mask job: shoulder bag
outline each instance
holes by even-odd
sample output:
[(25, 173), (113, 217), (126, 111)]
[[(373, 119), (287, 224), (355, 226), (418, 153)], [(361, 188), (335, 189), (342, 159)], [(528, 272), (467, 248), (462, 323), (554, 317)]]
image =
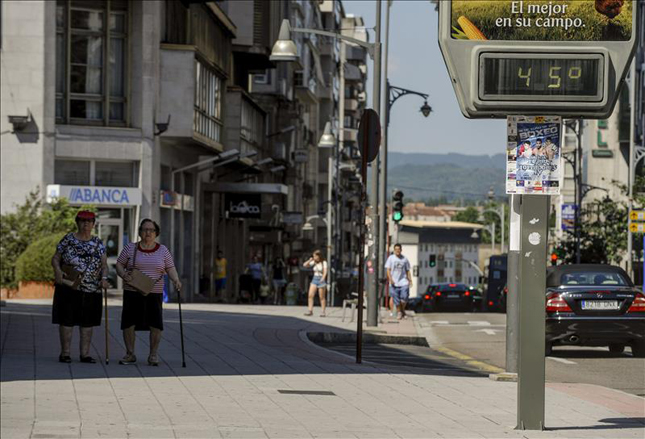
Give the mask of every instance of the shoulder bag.
[(146, 296), (152, 292), (153, 288), (158, 281), (163, 277), (163, 274), (156, 280), (151, 279), (151, 278), (136, 268), (136, 258), (138, 250), (138, 242), (135, 245), (132, 267), (130, 271), (131, 280), (127, 283), (138, 291), (144, 296)]

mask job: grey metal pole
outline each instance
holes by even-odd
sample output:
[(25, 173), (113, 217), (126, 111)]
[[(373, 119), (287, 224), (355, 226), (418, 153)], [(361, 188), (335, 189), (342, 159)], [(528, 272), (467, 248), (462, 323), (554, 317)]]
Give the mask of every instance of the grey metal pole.
[[(378, 288), (379, 292), (384, 290), (385, 281), (384, 266), (387, 248), (387, 240), (389, 233), (387, 226), (387, 174), (388, 152), (389, 97), (388, 66), (389, 31), (391, 0), (386, 1), (386, 20), (383, 64), (385, 88), (385, 96), (381, 101), (380, 116), (382, 131), (382, 144), (380, 156), (380, 192), (379, 199), (380, 203), (379, 208), (379, 251), (377, 260)], [(379, 300), (383, 299), (379, 296)]]
[(583, 121), (578, 119), (576, 134), (577, 135), (576, 166), (577, 185), (576, 196), (577, 196), (576, 203), (575, 221), (576, 231), (575, 229), (576, 237), (576, 264), (581, 264), (581, 232), (582, 190), (582, 139)]
[[(338, 135), (338, 141), (336, 167), (336, 181), (337, 183), (336, 190), (337, 198), (340, 190), (339, 164), (341, 153), (344, 147), (344, 127), (345, 97), (345, 75), (346, 53), (346, 43), (341, 40), (340, 45), (340, 76), (339, 80), (340, 84), (339, 110), (340, 128)], [(340, 216), (343, 210), (342, 208), (338, 208), (338, 203), (336, 203), (336, 215), (338, 219), (336, 229), (336, 233), (339, 237), (336, 252), (337, 269), (341, 267), (340, 260), (340, 256), (342, 253), (342, 242), (340, 238), (342, 235), (342, 225), (340, 220)], [(331, 306), (335, 306), (335, 291), (337, 287), (338, 272), (335, 278), (336, 285), (334, 285), (334, 294), (332, 295)]]
[[(378, 167), (379, 159), (377, 156), (372, 163), (371, 199), (370, 202), (371, 207), (370, 214), (369, 234), (367, 241), (370, 243), (366, 260), (372, 264), (368, 269), (368, 282), (367, 289), (368, 295), (367, 326), (378, 326), (378, 278), (377, 267), (373, 266), (378, 262), (379, 246), (379, 222), (378, 201), (379, 189), (378, 191), (379, 178)], [(373, 107), (375, 111), (380, 110), (381, 78), (381, 28), (380, 24), (381, 20), (381, 0), (376, 0), (376, 18), (374, 52)]]
[(550, 201), (550, 196), (526, 195), (522, 197), (520, 210), (521, 220), (521, 232), (519, 265), (520, 269), (519, 322), (518, 402), (517, 417), (517, 430), (544, 430), (545, 396), (545, 300), (548, 235), (548, 221)]
[[(329, 304), (333, 293), (332, 288), (333, 277), (332, 262), (332, 211), (334, 207), (332, 204), (333, 188), (333, 172), (335, 167), (334, 164), (334, 150), (331, 149), (328, 164), (328, 203), (326, 218), (327, 249), (326, 255), (327, 257), (328, 271), (326, 280), (328, 284), (327, 293), (327, 303)], [(331, 148), (337, 147), (335, 146)]]
[(631, 230), (631, 219), (630, 214), (633, 208), (633, 191), (635, 168), (635, 160), (634, 153), (636, 137), (635, 129), (636, 121), (636, 85), (638, 82), (636, 76), (636, 58), (634, 58), (631, 65), (630, 74), (630, 125), (629, 163), (628, 186), (629, 190), (628, 201), (627, 254), (627, 272), (632, 279), (634, 278), (632, 265), (633, 261), (633, 238)]
[(505, 226), (505, 210), (504, 205), (502, 202), (500, 205), (501, 227), (501, 253), (502, 255), (505, 251), (505, 235), (506, 231)]
[(519, 273), (518, 269), (520, 245), (520, 195), (511, 195), (509, 201), (509, 248), (507, 262), (507, 281), (506, 316), (506, 372), (511, 373), (517, 373), (518, 334), (519, 314), (518, 316), (519, 288)]

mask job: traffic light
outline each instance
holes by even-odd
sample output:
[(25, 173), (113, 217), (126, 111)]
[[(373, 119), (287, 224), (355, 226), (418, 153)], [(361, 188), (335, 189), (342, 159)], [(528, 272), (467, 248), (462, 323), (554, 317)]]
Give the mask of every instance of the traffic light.
[(404, 194), (400, 191), (396, 191), (393, 195), (393, 199), (392, 210), (393, 211), (392, 216), (393, 221), (397, 223), (401, 221), (404, 217), (403, 210), (403, 200)]
[(554, 266), (556, 266), (558, 261), (558, 257), (557, 253), (553, 252), (551, 255), (550, 260), (551, 258), (551, 264)]
[(435, 267), (436, 265), (436, 256), (435, 254), (431, 254), (430, 256), (429, 263), (429, 267)]

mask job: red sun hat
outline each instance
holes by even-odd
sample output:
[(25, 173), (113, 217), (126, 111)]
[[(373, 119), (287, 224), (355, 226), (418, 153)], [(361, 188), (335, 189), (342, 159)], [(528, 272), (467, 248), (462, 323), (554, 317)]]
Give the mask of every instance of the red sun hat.
[(90, 211), (79, 211), (76, 216), (77, 220), (81, 219), (86, 220), (90, 220), (95, 221), (96, 217), (95, 213)]

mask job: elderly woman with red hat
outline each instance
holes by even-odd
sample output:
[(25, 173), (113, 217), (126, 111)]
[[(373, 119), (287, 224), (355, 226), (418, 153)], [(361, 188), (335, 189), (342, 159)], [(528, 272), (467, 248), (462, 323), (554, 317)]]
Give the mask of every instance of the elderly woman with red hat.
[(100, 239), (92, 234), (96, 219), (94, 213), (89, 211), (79, 211), (76, 217), (77, 231), (66, 235), (62, 238), (52, 259), (55, 276), (55, 289), (53, 303), (52, 322), (59, 325), (61, 349), (59, 361), (65, 363), (71, 363), (70, 349), (74, 325), (80, 327), (80, 361), (84, 363), (97, 363), (90, 353), (91, 339), (94, 326), (100, 326), (102, 313), (102, 299), (101, 290), (109, 287), (107, 280), (108, 271), (107, 264), (106, 248)]

